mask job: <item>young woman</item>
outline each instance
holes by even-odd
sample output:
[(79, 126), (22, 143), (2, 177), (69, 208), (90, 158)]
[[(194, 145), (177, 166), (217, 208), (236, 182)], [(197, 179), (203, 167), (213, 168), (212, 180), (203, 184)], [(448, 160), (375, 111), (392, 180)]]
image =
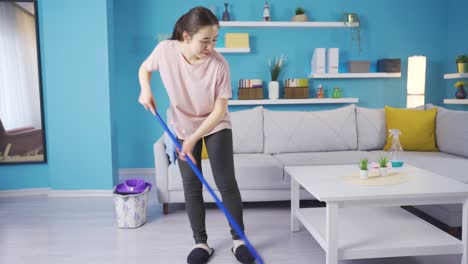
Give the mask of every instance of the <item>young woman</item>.
[[(187, 156), (201, 168), (202, 137), (205, 141), (215, 182), (221, 194), (223, 202), (238, 224), (244, 230), (241, 198), (234, 172), (233, 149), (231, 125), (228, 109), (228, 99), (232, 96), (229, 66), (225, 59), (218, 53), (214, 49), (218, 35), (219, 23), (217, 18), (209, 9), (202, 7), (195, 7), (179, 18), (175, 26), (171, 39), (159, 43), (148, 58), (144, 61), (139, 70), (139, 79), (141, 87), (139, 102), (148, 110), (155, 114), (156, 108), (150, 85), (151, 76), (153, 71), (159, 71), (163, 83), (170, 99), (170, 121), (183, 148), (179, 152), (179, 167), (182, 176), (186, 208), (193, 233), (195, 244), (187, 258), (189, 264), (206, 263), (215, 250), (208, 246), (205, 225), (205, 208), (202, 192), (202, 184), (185, 161)], [(240, 263), (252, 263), (254, 259), (243, 242), (231, 227), (231, 233), (234, 244), (232, 251)]]

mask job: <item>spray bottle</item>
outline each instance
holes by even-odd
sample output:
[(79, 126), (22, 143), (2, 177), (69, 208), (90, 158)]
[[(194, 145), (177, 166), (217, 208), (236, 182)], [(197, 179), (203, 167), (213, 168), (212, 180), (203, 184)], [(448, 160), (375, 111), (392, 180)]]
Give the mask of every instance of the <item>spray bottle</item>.
[(397, 129), (390, 129), (389, 131), (390, 135), (388, 136), (392, 137), (392, 142), (391, 147), (389, 150), (389, 158), (392, 165), (392, 168), (397, 168), (402, 167), (404, 163), (402, 159), (403, 149), (400, 143), (399, 136), (400, 134), (401, 136), (401, 131)]

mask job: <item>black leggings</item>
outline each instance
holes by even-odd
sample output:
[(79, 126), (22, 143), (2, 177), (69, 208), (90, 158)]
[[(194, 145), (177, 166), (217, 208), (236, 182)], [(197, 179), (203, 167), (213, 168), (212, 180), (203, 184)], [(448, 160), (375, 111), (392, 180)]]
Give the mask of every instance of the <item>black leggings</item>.
[[(216, 185), (221, 194), (222, 200), (226, 208), (231, 214), (242, 230), (244, 231), (242, 202), (234, 171), (232, 133), (231, 129), (225, 129), (204, 137), (206, 146), (213, 175)], [(205, 206), (202, 193), (202, 184), (190, 167), (187, 162), (178, 159), (183, 182), (185, 201), (186, 208), (193, 233), (195, 243), (207, 243), (207, 235), (205, 227)], [(193, 153), (199, 168), (201, 171), (201, 163), (202, 141), (200, 140), (195, 147)], [(231, 227), (232, 240), (241, 239)], [(182, 144), (183, 140), (178, 140)]]

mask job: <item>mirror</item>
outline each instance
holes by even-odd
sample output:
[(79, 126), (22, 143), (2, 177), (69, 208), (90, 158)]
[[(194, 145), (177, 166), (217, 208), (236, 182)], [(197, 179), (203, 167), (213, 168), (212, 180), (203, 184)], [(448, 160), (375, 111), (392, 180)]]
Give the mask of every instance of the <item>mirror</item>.
[(22, 1), (14, 1), (0, 0), (0, 164), (35, 163), (46, 163), (45, 139), (42, 100), (41, 71), (40, 66), (37, 4), (36, 0)]

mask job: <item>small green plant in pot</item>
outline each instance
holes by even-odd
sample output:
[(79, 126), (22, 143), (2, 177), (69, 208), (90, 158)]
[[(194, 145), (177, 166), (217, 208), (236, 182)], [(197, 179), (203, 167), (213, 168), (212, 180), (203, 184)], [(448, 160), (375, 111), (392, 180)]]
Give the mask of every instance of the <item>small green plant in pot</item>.
[(379, 163), (379, 167), (380, 175), (383, 176), (387, 176), (388, 174), (388, 167), (389, 161), (388, 157), (384, 156), (382, 156), (376, 161)]
[(456, 61), (459, 74), (460, 73), (464, 73), (468, 72), (468, 55), (465, 54), (457, 56)]
[(360, 170), (360, 179), (365, 180), (369, 179), (368, 178), (368, 159), (362, 159), (360, 162), (359, 166)]
[(297, 7), (295, 10), (295, 16), (293, 16), (292, 20), (298, 22), (304, 22), (308, 20), (308, 18), (305, 14), (305, 12), (304, 8), (300, 7)]

